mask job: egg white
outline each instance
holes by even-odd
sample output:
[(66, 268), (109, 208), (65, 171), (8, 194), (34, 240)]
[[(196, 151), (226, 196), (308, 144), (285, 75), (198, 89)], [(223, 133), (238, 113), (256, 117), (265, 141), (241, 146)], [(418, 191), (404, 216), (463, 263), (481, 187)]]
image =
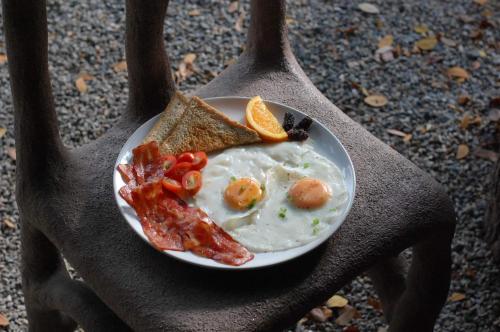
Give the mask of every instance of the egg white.
[[(343, 176), (337, 166), (329, 160), (316, 153), (308, 143), (286, 142), (272, 145), (258, 145), (228, 149), (210, 159), (203, 172), (203, 187), (194, 199), (194, 204), (204, 210), (216, 223), (222, 227), (236, 240), (253, 252), (263, 252), (283, 250), (303, 245), (314, 240), (338, 218), (342, 215), (346, 207), (348, 196)], [(314, 209), (301, 209), (294, 206), (287, 196), (288, 189), (298, 180), (305, 177), (317, 178), (327, 184), (332, 189), (332, 196), (324, 206)], [(265, 186), (264, 195), (262, 200), (246, 211), (233, 210), (224, 202), (224, 192), (232, 177), (241, 178), (249, 176)]]

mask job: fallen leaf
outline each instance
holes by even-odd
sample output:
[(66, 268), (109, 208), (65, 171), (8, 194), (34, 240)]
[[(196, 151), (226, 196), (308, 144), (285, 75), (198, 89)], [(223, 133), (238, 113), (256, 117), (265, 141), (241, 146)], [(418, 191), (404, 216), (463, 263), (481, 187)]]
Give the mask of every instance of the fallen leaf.
[(465, 294), (456, 292), (454, 292), (449, 298), (448, 300), (451, 302), (456, 302), (464, 300), (466, 298)]
[(474, 151), (474, 155), (480, 158), (487, 159), (488, 159), (493, 162), (497, 162), (497, 161), (499, 157), (498, 153), (490, 150), (480, 148)]
[(330, 308), (342, 308), (346, 306), (348, 304), (348, 300), (338, 295), (334, 295), (326, 302), (326, 306)]
[(293, 18), (287, 17), (286, 19), (286, 23), (289, 25), (295, 24), (296, 22)]
[(465, 130), (472, 124), (480, 125), (481, 123), (481, 117), (478, 115), (474, 117), (470, 115), (466, 114), (465, 114), (461, 120), (460, 124), (460, 128)]
[(360, 331), (358, 327), (355, 325), (351, 325), (343, 329), (343, 332), (358, 332)]
[(4, 54), (0, 53), (0, 65), (2, 65), (7, 62), (7, 56)]
[(356, 26), (348, 26), (350, 27), (342, 28), (338, 28), (337, 31), (343, 34), (344, 34), (345, 37), (347, 37), (354, 34), (354, 32), (359, 28)]
[(386, 130), (389, 134), (402, 137), (405, 137), (407, 134), (401, 131), (394, 129), (388, 129)]
[(7, 128), (0, 127), (0, 138), (1, 138), (5, 135), (7, 130), (5, 129)]
[(241, 12), (238, 18), (235, 23), (235, 25), (234, 27), (236, 31), (241, 32), (243, 31), (243, 27), (245, 16), (245, 11), (241, 11)]
[(335, 321), (338, 325), (344, 326), (348, 326), (350, 322), (353, 318), (359, 317), (359, 314), (357, 310), (353, 307), (349, 305), (346, 305), (341, 311), (340, 315), (339, 316)]
[(127, 69), (127, 63), (124, 59), (123, 61), (118, 62), (113, 65), (113, 68), (115, 72), (119, 72), (126, 71)]
[(75, 82), (75, 84), (77, 88), (80, 93), (86, 93), (88, 89), (88, 87), (85, 81), (82, 77), (79, 77)]
[(386, 47), (391, 46), (394, 40), (393, 36), (391, 35), (386, 35), (386, 36), (379, 40), (378, 45), (379, 50), (381, 48), (382, 48)]
[(479, 56), (483, 58), (487, 57), (487, 53), (483, 50), (480, 50), (479, 52)]
[(470, 38), (474, 40), (478, 40), (482, 39), (483, 35), (483, 32), (480, 30), (472, 30), (470, 34)]
[(463, 106), (469, 103), (471, 99), (470, 98), (468, 95), (460, 95), (457, 100), (457, 101), (459, 105)]
[(380, 12), (378, 8), (375, 5), (367, 3), (362, 3), (358, 5), (358, 8), (362, 11), (366, 13), (373, 14), (377, 14)]
[(483, 4), (484, 6), (487, 2), (487, 0), (474, 0), (474, 4), (475, 3), (482, 6)]
[(16, 159), (16, 149), (12, 147), (8, 147), (7, 150), (7, 154), (11, 159), (15, 161)]
[(484, 19), (480, 22), (479, 27), (479, 28), (483, 30), (488, 28), (492, 28), (496, 26), (493, 23), (487, 19)]
[(197, 57), (197, 55), (193, 53), (189, 53), (184, 56), (183, 61), (186, 65), (191, 65), (193, 64)]
[(489, 9), (484, 10), (481, 14), (481, 15), (485, 17), (489, 17), (493, 16), (493, 12)]
[(424, 38), (416, 42), (416, 46), (421, 50), (427, 51), (431, 50), (436, 47), (436, 46), (438, 42), (437, 38), (435, 36), (432, 36)]
[(382, 312), (382, 303), (377, 299), (372, 297), (368, 297), (367, 299), (367, 303), (377, 311), (380, 312)]
[(455, 47), (457, 46), (457, 42), (451, 39), (445, 37), (441, 37), (440, 40), (441, 42), (447, 46), (451, 47)]
[(375, 55), (377, 60), (380, 59), (381, 61), (388, 62), (394, 60), (393, 47), (389, 46), (385, 46), (385, 47), (380, 48), (376, 51)]
[(195, 9), (188, 12), (189, 17), (190, 16), (198, 16), (200, 15), (200, 11), (197, 9)]
[(320, 322), (324, 322), (328, 319), (321, 308), (313, 308), (309, 313), (310, 317), (314, 320)]
[(228, 12), (231, 13), (232, 13), (238, 10), (239, 4), (239, 2), (237, 1), (233, 1), (233, 3), (232, 1), (228, 7)]
[(7, 327), (9, 325), (9, 321), (6, 316), (0, 313), (0, 327)]
[(500, 108), (500, 97), (493, 97), (491, 100), (490, 98), (489, 107), (494, 108)]
[(364, 100), (365, 103), (373, 107), (381, 107), (385, 106), (388, 102), (387, 98), (385, 96), (381, 95), (368, 95)]
[(420, 34), (424, 34), (428, 32), (429, 30), (427, 26), (425, 25), (418, 25), (414, 28), (415, 32), (416, 32)]
[(460, 144), (457, 149), (456, 154), (456, 159), (460, 160), (468, 156), (469, 152), (470, 151), (468, 146), (464, 144)]
[(447, 70), (447, 74), (450, 79), (454, 78), (458, 80), (458, 81), (463, 81), (468, 79), (469, 77), (469, 73), (464, 69), (460, 67), (454, 66), (456, 67), (452, 67)]
[(9, 228), (14, 229), (16, 228), (15, 224), (9, 219), (7, 218), (3, 220), (3, 223)]

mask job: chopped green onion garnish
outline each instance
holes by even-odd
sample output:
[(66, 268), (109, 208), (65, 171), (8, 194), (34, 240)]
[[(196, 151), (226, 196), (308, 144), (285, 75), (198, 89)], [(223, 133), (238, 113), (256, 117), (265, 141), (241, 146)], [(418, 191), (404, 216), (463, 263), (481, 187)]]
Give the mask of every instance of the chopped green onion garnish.
[(319, 232), (319, 228), (317, 227), (313, 227), (313, 235), (317, 235)]
[(266, 187), (264, 183), (262, 185), (261, 183), (260, 189), (263, 191), (267, 190), (266, 189)]
[(336, 212), (337, 209), (336, 208), (332, 208), (328, 210), (331, 212)]
[(285, 208), (280, 208), (278, 216), (282, 219), (284, 219), (286, 216), (287, 209)]
[(303, 168), (306, 169), (310, 167), (310, 163), (304, 163)]
[(235, 176), (231, 176), (230, 179), (232, 182), (236, 181), (236, 177)]
[(318, 218), (314, 218), (312, 222), (312, 226), (317, 226), (319, 224), (320, 220)]

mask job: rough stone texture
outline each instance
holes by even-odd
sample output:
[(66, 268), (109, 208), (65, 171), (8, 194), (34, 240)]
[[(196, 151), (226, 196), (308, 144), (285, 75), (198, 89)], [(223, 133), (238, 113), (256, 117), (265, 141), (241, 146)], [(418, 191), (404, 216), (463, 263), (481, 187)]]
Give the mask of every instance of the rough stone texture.
[[(482, 9), (470, 1), (440, 2), (436, 1), (378, 2), (384, 27), (376, 30), (377, 16), (368, 16), (359, 12), (351, 2), (340, 1), (334, 5), (318, 2), (311, 5), (291, 0), (289, 15), (296, 22), (290, 21), (294, 50), (301, 64), (320, 90), (351, 116), (444, 183), (454, 198), (460, 219), (458, 236), (455, 242), (453, 291), (466, 292), (466, 301), (447, 305), (438, 326), (437, 331), (481, 331), (490, 329), (497, 311), (498, 293), (495, 289), (497, 270), (491, 266), (485, 244), (478, 240), (481, 229), (479, 225), (485, 205), (481, 196), (485, 179), (491, 171), (491, 162), (470, 156), (464, 161), (455, 161), (454, 156), (457, 143), (467, 142), (472, 148), (484, 142), (492, 128), (487, 122), (471, 131), (462, 131), (456, 126), (461, 114), (446, 106), (454, 103), (457, 94), (464, 90), (470, 92), (474, 102), (465, 111), (485, 115), (487, 102), (494, 86), (496, 53), (488, 49), (488, 58), (472, 58), (479, 47), (486, 47), (487, 43), (470, 41), (468, 34), (474, 24), (464, 24), (459, 19), (459, 14), (468, 13), (477, 18)], [(123, 58), (122, 31), (123, 4), (116, 2), (62, 2), (52, 1), (49, 6), (50, 34), (50, 56), (61, 130), (66, 145), (80, 145), (101, 135), (113, 123), (124, 106), (126, 90), (125, 82), (126, 73), (114, 74), (111, 65)], [(202, 71), (181, 84), (182, 89), (193, 89), (197, 84), (206, 83), (211, 77), (209, 70), (218, 72), (223, 64), (239, 53), (243, 35), (232, 28), (239, 14), (227, 12), (228, 1), (208, 6), (194, 1), (182, 6), (170, 5), (169, 15), (182, 23), (174, 26), (172, 21), (167, 21), (167, 43), (175, 66), (186, 52), (198, 53), (197, 65)], [(387, 33), (394, 33), (396, 41), (409, 48), (418, 37), (411, 28), (421, 21), (437, 31), (446, 31), (446, 35), (459, 41), (464, 47), (450, 48), (440, 44), (432, 55), (416, 55), (383, 66), (370, 59), (378, 38)], [(25, 325), (19, 280), (16, 271), (17, 231), (2, 225), (2, 279), (1, 307), (11, 319), (12, 331)], [(370, 330), (378, 323), (366, 319), (378, 315), (365, 305), (368, 279), (360, 278), (343, 290), (353, 304), (364, 309), (360, 325)], [(466, 84), (447, 87), (446, 78), (435, 74), (450, 65), (458, 64), (468, 68), (473, 61), (480, 61), (481, 67)], [(11, 193), (14, 164), (4, 153), (2, 159), (3, 216), (17, 220)], [(7, 84), (6, 66), (0, 66), (2, 97), (1, 123), (10, 130), (1, 142), (4, 148), (12, 145), (12, 112)], [(392, 102), (384, 109), (371, 109), (363, 105), (361, 96), (350, 84), (351, 79), (372, 90), (385, 93)], [(386, 127), (409, 131), (423, 127), (427, 122), (433, 127), (425, 133), (415, 132), (411, 143), (407, 144), (385, 132)], [(90, 93), (80, 95), (73, 85), (79, 71), (87, 71), (97, 78), (88, 82)], [(336, 27), (358, 26), (358, 32), (346, 38)], [(306, 328), (323, 329), (339, 329), (328, 323)], [(186, 12), (199, 8), (201, 16), (189, 17)], [(444, 58), (441, 62), (424, 64), (435, 56)], [(490, 30), (486, 30), (486, 38), (499, 38)], [(437, 89), (426, 83), (434, 80), (441, 84)]]

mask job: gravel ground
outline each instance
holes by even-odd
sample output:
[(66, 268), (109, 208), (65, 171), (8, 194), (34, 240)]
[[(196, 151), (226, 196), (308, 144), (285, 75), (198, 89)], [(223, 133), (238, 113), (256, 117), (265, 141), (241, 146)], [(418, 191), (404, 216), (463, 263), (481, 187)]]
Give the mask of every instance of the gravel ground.
[[(288, 16), (292, 45), (299, 61), (310, 78), (326, 96), (367, 129), (432, 175), (445, 186), (455, 203), (459, 219), (453, 247), (453, 278), (450, 292), (465, 294), (464, 300), (446, 303), (435, 331), (497, 331), (495, 324), (500, 312), (499, 271), (492, 261), (488, 246), (483, 240), (483, 221), (486, 204), (485, 196), (493, 163), (474, 154), (479, 148), (494, 149), (494, 137), (497, 125), (488, 119), (490, 98), (500, 95), (500, 3), (492, 0), (481, 6), (472, 0), (445, 0), (372, 1), (380, 10), (379, 14), (366, 14), (357, 9), (358, 1), (290, 0)], [(114, 72), (113, 65), (124, 59), (124, 1), (77, 1), (49, 0), (49, 53), (56, 103), (63, 140), (69, 146), (80, 146), (102, 135), (115, 121), (126, 104), (126, 71)], [(166, 39), (170, 56), (175, 70), (185, 54), (195, 53), (198, 73), (179, 83), (181, 90), (189, 91), (207, 82), (238, 56), (244, 44), (244, 34), (249, 15), (244, 15), (243, 32), (234, 28), (241, 12), (248, 12), (248, 1), (244, 1), (238, 11), (230, 13), (228, 0), (206, 1), (171, 1), (166, 26)], [(14, 146), (12, 109), (7, 66), (0, 61), (0, 126), (8, 130), (0, 141), (0, 311), (10, 319), (9, 331), (23, 331), (27, 325), (19, 275), (19, 222), (14, 196), (15, 163), (7, 152)], [(376, 331), (385, 326), (381, 314), (374, 307), (376, 296), (367, 277), (361, 276), (339, 291), (358, 311), (360, 316), (350, 323), (361, 331)], [(427, 24), (430, 34), (438, 34), (454, 41), (442, 40), (430, 53), (412, 53), (414, 43), (423, 37), (415, 31), (416, 25)], [(402, 55), (386, 63), (375, 61), (378, 40), (388, 34), (394, 36), (394, 46), (400, 45)], [(334, 318), (322, 323), (309, 319), (289, 329), (293, 331), (343, 331)], [(363, 102), (363, 89), (385, 95), (390, 102), (384, 108), (371, 108)], [(455, 66), (464, 67), (472, 76), (461, 85), (446, 78), (446, 69)], [(79, 93), (74, 84), (80, 73), (89, 73), (93, 78), (87, 81), (88, 93)], [(470, 125), (465, 130), (459, 126), (464, 115), (479, 116), (482, 121)], [(459, 144), (467, 144), (471, 153), (459, 161), (456, 154)], [(413, 134), (410, 141), (389, 133), (387, 128)], [(460, 105), (457, 97), (464, 94), (471, 96), (467, 105)], [(3, 31), (0, 27), (0, 54), (4, 52)], [(483, 23), (489, 13), (487, 20), (496, 27)], [(484, 29), (477, 35), (481, 21)]]

